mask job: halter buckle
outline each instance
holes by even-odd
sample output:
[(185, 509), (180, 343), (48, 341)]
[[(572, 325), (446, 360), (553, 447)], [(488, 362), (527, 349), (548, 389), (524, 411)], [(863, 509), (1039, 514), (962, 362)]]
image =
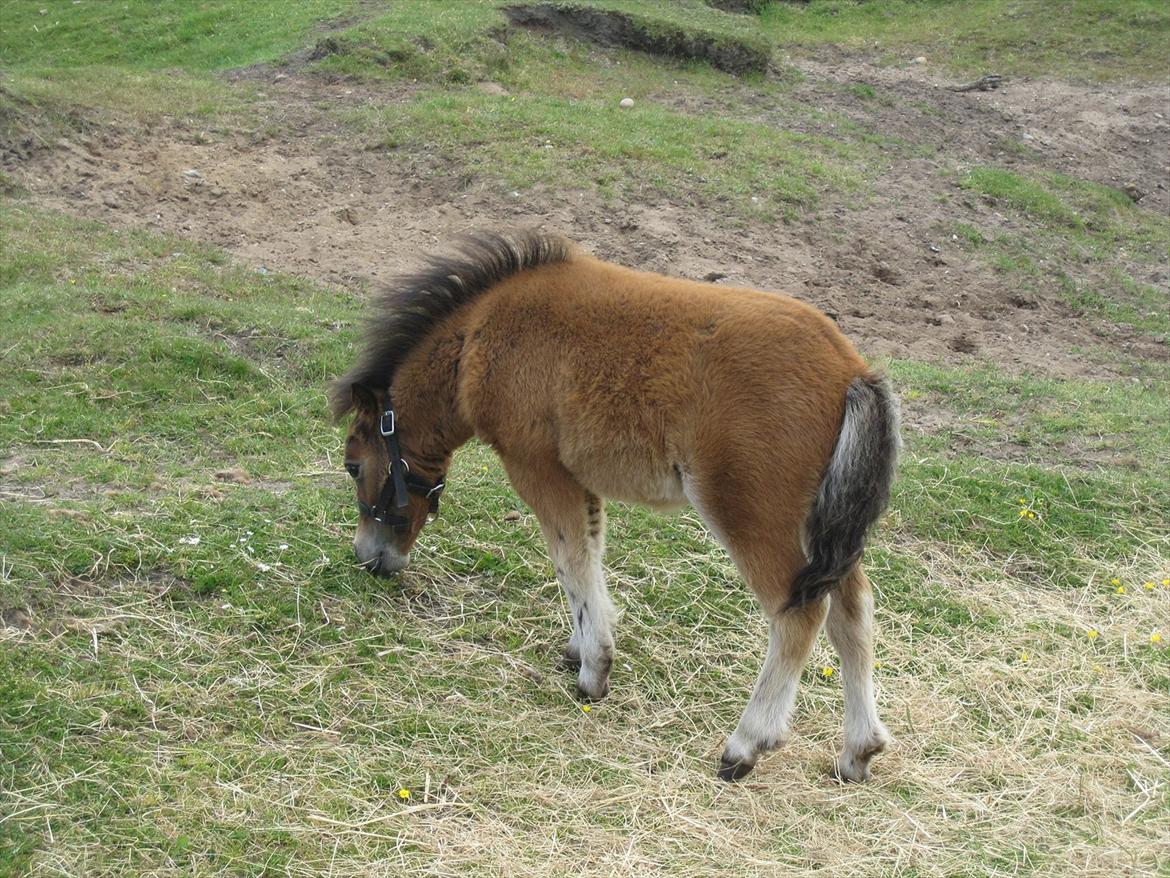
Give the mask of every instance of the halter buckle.
[[(393, 435), (396, 429), (395, 418), (395, 412), (391, 409), (387, 409), (382, 415), (379, 424), (379, 429), (380, 433), (383, 437), (387, 437)], [(389, 422), (389, 426), (387, 428), (387, 418)]]

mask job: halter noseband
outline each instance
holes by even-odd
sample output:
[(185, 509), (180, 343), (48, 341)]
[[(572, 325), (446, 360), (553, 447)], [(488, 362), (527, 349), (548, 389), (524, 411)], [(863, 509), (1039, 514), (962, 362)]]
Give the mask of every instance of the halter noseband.
[(409, 506), (408, 493), (414, 493), (429, 499), (429, 513), (437, 515), (440, 496), (445, 486), (445, 476), (441, 476), (433, 483), (413, 474), (402, 456), (397, 434), (395, 413), (388, 396), (387, 405), (379, 421), (378, 429), (385, 442), (389, 459), (389, 471), (380, 491), (378, 502), (372, 506), (358, 500), (359, 511), (381, 524), (389, 525), (397, 530), (404, 530), (409, 527), (410, 521), (403, 513)]

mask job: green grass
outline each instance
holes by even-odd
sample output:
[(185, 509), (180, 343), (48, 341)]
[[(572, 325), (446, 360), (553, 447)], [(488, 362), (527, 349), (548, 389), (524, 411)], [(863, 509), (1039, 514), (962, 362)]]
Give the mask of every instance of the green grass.
[(964, 246), (984, 254), (998, 270), (1019, 276), (1026, 286), (1052, 282), (1067, 302), (1080, 310), (1143, 330), (1164, 339), (1170, 337), (1170, 316), (1163, 291), (1133, 279), (1134, 267), (1162, 265), (1170, 256), (1170, 226), (1161, 215), (1135, 204), (1125, 193), (1107, 186), (1055, 173), (1027, 173), (985, 166), (970, 169), (959, 180), (959, 186), (982, 196), (987, 202), (1010, 211), (1027, 221), (1024, 232), (985, 234), (970, 223), (958, 223), (954, 231)]
[(247, 3), (213, 0), (195, 4), (178, 0), (123, 0), (116, 2), (38, 2), (34, 0), (3, 0), (0, 4), (0, 18), (5, 22), (0, 41), (0, 56), (6, 66), (50, 70), (115, 67), (155, 71), (175, 68), (190, 71), (217, 71), (256, 64), (298, 49), (329, 19), (337, 20), (357, 10), (355, 0), (305, 0), (292, 4), (274, 0), (251, 0)]
[[(2, 203), (0, 433), (0, 608), (25, 607), (33, 630), (1, 629), (0, 668), (0, 873), (37, 875), (57, 872), (306, 874), (383, 864), (451, 873), (559, 874), (612, 862), (633, 838), (638, 858), (686, 876), (708, 869), (712, 842), (694, 843), (691, 826), (709, 827), (722, 858), (747, 841), (769, 867), (845, 863), (862, 848), (877, 872), (895, 868), (900, 849), (880, 841), (882, 825), (908, 812), (939, 840), (920, 849), (923, 875), (948, 874), (961, 856), (964, 874), (994, 876), (1023, 844), (1033, 860), (1063, 863), (1068, 840), (1104, 862), (1120, 843), (1148, 865), (1164, 828), (1157, 807), (1119, 821), (1146, 799), (1123, 779), (1126, 767), (1150, 783), (1161, 769), (1148, 752), (1078, 730), (1099, 718), (1137, 723), (1165, 708), (1169, 654), (1147, 640), (1165, 618), (1166, 590), (1142, 587), (1170, 575), (1170, 557), (1159, 513), (1170, 502), (1159, 386), (1002, 377), (995, 373), (895, 362), (892, 371), (910, 406), (945, 412), (987, 447), (1027, 434), (1035, 453), (1001, 459), (950, 448), (952, 435), (910, 432), (901, 481), (868, 563), (879, 593), (883, 700), (900, 743), (870, 787), (836, 791), (835, 816), (821, 813), (822, 773), (839, 727), (839, 687), (818, 672), (836, 658), (819, 644), (803, 686), (797, 737), (787, 754), (767, 761), (756, 786), (730, 790), (710, 780), (710, 763), (749, 690), (763, 642), (762, 622), (736, 572), (696, 519), (612, 506), (608, 563), (622, 618), (614, 696), (583, 715), (554, 660), (568, 632), (534, 518), (517, 502), (491, 452), (475, 444), (459, 453), (442, 515), (424, 534), (413, 570), (386, 584), (352, 568), (352, 498), (339, 464), (340, 434), (324, 415), (323, 384), (348, 364), (362, 308), (355, 295), (278, 275), (254, 275), (212, 250), (142, 233), (114, 232), (10, 200)], [(997, 816), (961, 833), (937, 812), (956, 790)], [(1048, 448), (1093, 449), (1102, 440), (1146, 466), (1054, 461)], [(1081, 793), (1116, 817), (1090, 819), (1066, 790), (1090, 767), (1094, 781)], [(805, 816), (778, 842), (771, 816), (781, 807)], [(1040, 802), (1059, 803), (1043, 834), (1026, 828)], [(221, 483), (215, 472), (242, 466), (251, 484)], [(807, 852), (832, 829), (838, 842), (819, 859)], [(989, 754), (1006, 752), (1026, 761), (998, 763)], [(1003, 790), (1024, 790), (1005, 806)]]
[(983, 0), (973, 4), (952, 0), (815, 0), (807, 4), (773, 3), (759, 20), (762, 33), (779, 45), (811, 49), (831, 44), (885, 58), (891, 63), (904, 64), (915, 56), (926, 55), (929, 66), (939, 66), (955, 74), (974, 75), (992, 72), (1010, 76), (1037, 76), (1096, 81), (1123, 79), (1164, 80), (1170, 73), (1170, 64), (1163, 50), (1170, 36), (1170, 8), (1157, 0), (1066, 0), (1056, 5), (1042, 0)]
[(786, 205), (813, 206), (822, 190), (854, 191), (862, 180), (855, 165), (859, 157), (873, 153), (873, 148), (848, 145), (816, 136), (780, 132), (766, 125), (713, 119), (698, 119), (652, 104), (623, 111), (612, 101), (486, 95), (475, 91), (426, 94), (411, 102), (365, 111), (356, 119), (368, 136), (388, 148), (421, 147), (490, 168), (514, 185), (545, 183), (563, 186), (587, 184), (628, 195), (647, 190), (661, 194), (682, 189), (708, 199), (735, 202), (739, 211), (782, 211)]
[(977, 4), (948, 0), (814, 0), (808, 3), (773, 2), (756, 17), (719, 12), (701, 0), (680, 0), (667, 4), (636, 0), (588, 0), (579, 4), (618, 10), (673, 26), (751, 41), (764, 41), (777, 51), (813, 50), (830, 44), (902, 65), (918, 55), (927, 55), (929, 65), (960, 76), (993, 72), (1009, 76), (1043, 76), (1095, 81), (1130, 79), (1158, 81), (1170, 74), (1170, 65), (1163, 49), (1170, 36), (1170, 10), (1158, 0), (1063, 0), (1056, 15), (1052, 4), (1041, 0), (981, 0)]
[(246, 4), (219, 0), (196, 4), (178, 0), (124, 0), (73, 4), (67, 0), (0, 0), (0, 69), (5, 81), (0, 90), (0, 125), (24, 102), (31, 103), (40, 119), (31, 129), (35, 138), (49, 140), (79, 124), (53, 124), (44, 117), (99, 113), (126, 122), (154, 121), (161, 115), (212, 119), (242, 107), (242, 89), (233, 87), (217, 75), (221, 71), (274, 61), (304, 46), (325, 22), (355, 12), (355, 0), (309, 0), (292, 4), (270, 0), (250, 0)]

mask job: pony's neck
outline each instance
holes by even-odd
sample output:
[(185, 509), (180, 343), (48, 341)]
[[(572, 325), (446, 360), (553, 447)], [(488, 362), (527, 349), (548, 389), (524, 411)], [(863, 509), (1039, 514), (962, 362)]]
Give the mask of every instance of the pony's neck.
[(395, 373), (392, 389), (392, 396), (397, 416), (400, 443), (407, 462), (429, 476), (437, 476), (446, 470), (453, 452), (471, 438), (473, 430), (460, 415), (457, 400), (458, 370), (463, 347), (463, 316), (457, 313), (447, 318), (413, 349)]

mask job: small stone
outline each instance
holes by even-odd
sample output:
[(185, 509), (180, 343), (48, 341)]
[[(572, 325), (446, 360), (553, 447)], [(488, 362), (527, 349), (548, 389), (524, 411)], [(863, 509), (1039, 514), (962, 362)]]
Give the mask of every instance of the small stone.
[(956, 323), (954, 319), (950, 314), (944, 313), (937, 314), (938, 325), (948, 325)]
[(284, 73), (277, 73), (274, 77), (273, 82), (279, 82), (287, 79), (288, 75)]
[(190, 180), (199, 181), (203, 179), (203, 174), (196, 169), (190, 168), (182, 171), (182, 176)]
[(1141, 199), (1145, 197), (1145, 193), (1132, 183), (1123, 186), (1122, 190), (1126, 196), (1130, 198), (1134, 203), (1138, 203)]
[(512, 510), (503, 515), (503, 520), (507, 522), (515, 522), (522, 519), (522, 514), (516, 510)]
[(711, 271), (703, 276), (703, 280), (709, 282), (714, 283), (729, 276), (726, 273), (718, 271)]
[(619, 106), (624, 109), (628, 109), (634, 107), (634, 99), (627, 97), (620, 100)]
[(912, 63), (917, 64), (924, 64), (928, 61), (925, 56), (918, 56), (913, 59)]
[(252, 478), (247, 471), (240, 467), (236, 467), (218, 471), (213, 475), (217, 480), (239, 484), (251, 484)]

